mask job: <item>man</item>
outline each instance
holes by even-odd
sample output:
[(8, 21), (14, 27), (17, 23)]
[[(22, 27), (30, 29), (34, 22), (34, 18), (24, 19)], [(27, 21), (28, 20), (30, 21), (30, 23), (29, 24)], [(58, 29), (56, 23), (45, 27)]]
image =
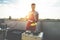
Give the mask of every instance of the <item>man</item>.
[[(36, 27), (36, 23), (38, 22), (38, 12), (35, 11), (35, 8), (36, 4), (34, 3), (31, 4), (32, 11), (30, 11), (27, 17), (27, 21), (26, 30), (31, 30), (35, 31)], [(35, 24), (35, 26), (34, 26), (31, 24)], [(33, 27), (30, 26), (32, 25)]]

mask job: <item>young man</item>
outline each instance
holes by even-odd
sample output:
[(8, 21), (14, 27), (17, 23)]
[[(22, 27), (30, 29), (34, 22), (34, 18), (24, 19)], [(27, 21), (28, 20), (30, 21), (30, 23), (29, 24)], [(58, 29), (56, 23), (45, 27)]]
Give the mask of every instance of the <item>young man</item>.
[(28, 17), (27, 20), (26, 30), (31, 30), (35, 31), (36, 27), (36, 25), (32, 27), (31, 26), (32, 23), (37, 23), (38, 21), (38, 12), (35, 11), (35, 8), (36, 4), (34, 3), (31, 4), (32, 11), (30, 11), (27, 17)]

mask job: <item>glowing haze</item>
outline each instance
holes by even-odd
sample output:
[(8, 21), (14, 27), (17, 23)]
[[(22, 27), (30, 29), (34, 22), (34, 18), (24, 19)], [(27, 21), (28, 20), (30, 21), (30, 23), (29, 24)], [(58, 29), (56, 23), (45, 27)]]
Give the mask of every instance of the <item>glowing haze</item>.
[(13, 18), (19, 18), (24, 17), (29, 13), (27, 12), (31, 11), (31, 5), (30, 7), (31, 3), (35, 3), (36, 5), (36, 12), (37, 10), (39, 14), (39, 18), (45, 19), (46, 18), (56, 19), (60, 19), (60, 0), (15, 0), (15, 2), (14, 3), (4, 4), (0, 4), (0, 18), (8, 18), (10, 16)]

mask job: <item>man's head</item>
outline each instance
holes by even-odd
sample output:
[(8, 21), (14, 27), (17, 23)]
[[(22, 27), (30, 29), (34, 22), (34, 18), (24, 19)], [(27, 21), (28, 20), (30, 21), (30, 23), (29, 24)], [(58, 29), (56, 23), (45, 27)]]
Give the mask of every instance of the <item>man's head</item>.
[(31, 5), (32, 11), (35, 11), (35, 5), (37, 4), (33, 3)]

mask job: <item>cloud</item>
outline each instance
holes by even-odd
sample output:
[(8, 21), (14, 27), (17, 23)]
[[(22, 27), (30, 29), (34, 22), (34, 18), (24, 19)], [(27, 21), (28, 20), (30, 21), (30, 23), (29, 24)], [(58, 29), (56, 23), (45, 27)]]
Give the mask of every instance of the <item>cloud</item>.
[(56, 0), (58, 1), (52, 6), (55, 7), (60, 7), (60, 0)]
[(15, 3), (17, 1), (15, 0), (0, 0), (0, 4), (8, 4)]

